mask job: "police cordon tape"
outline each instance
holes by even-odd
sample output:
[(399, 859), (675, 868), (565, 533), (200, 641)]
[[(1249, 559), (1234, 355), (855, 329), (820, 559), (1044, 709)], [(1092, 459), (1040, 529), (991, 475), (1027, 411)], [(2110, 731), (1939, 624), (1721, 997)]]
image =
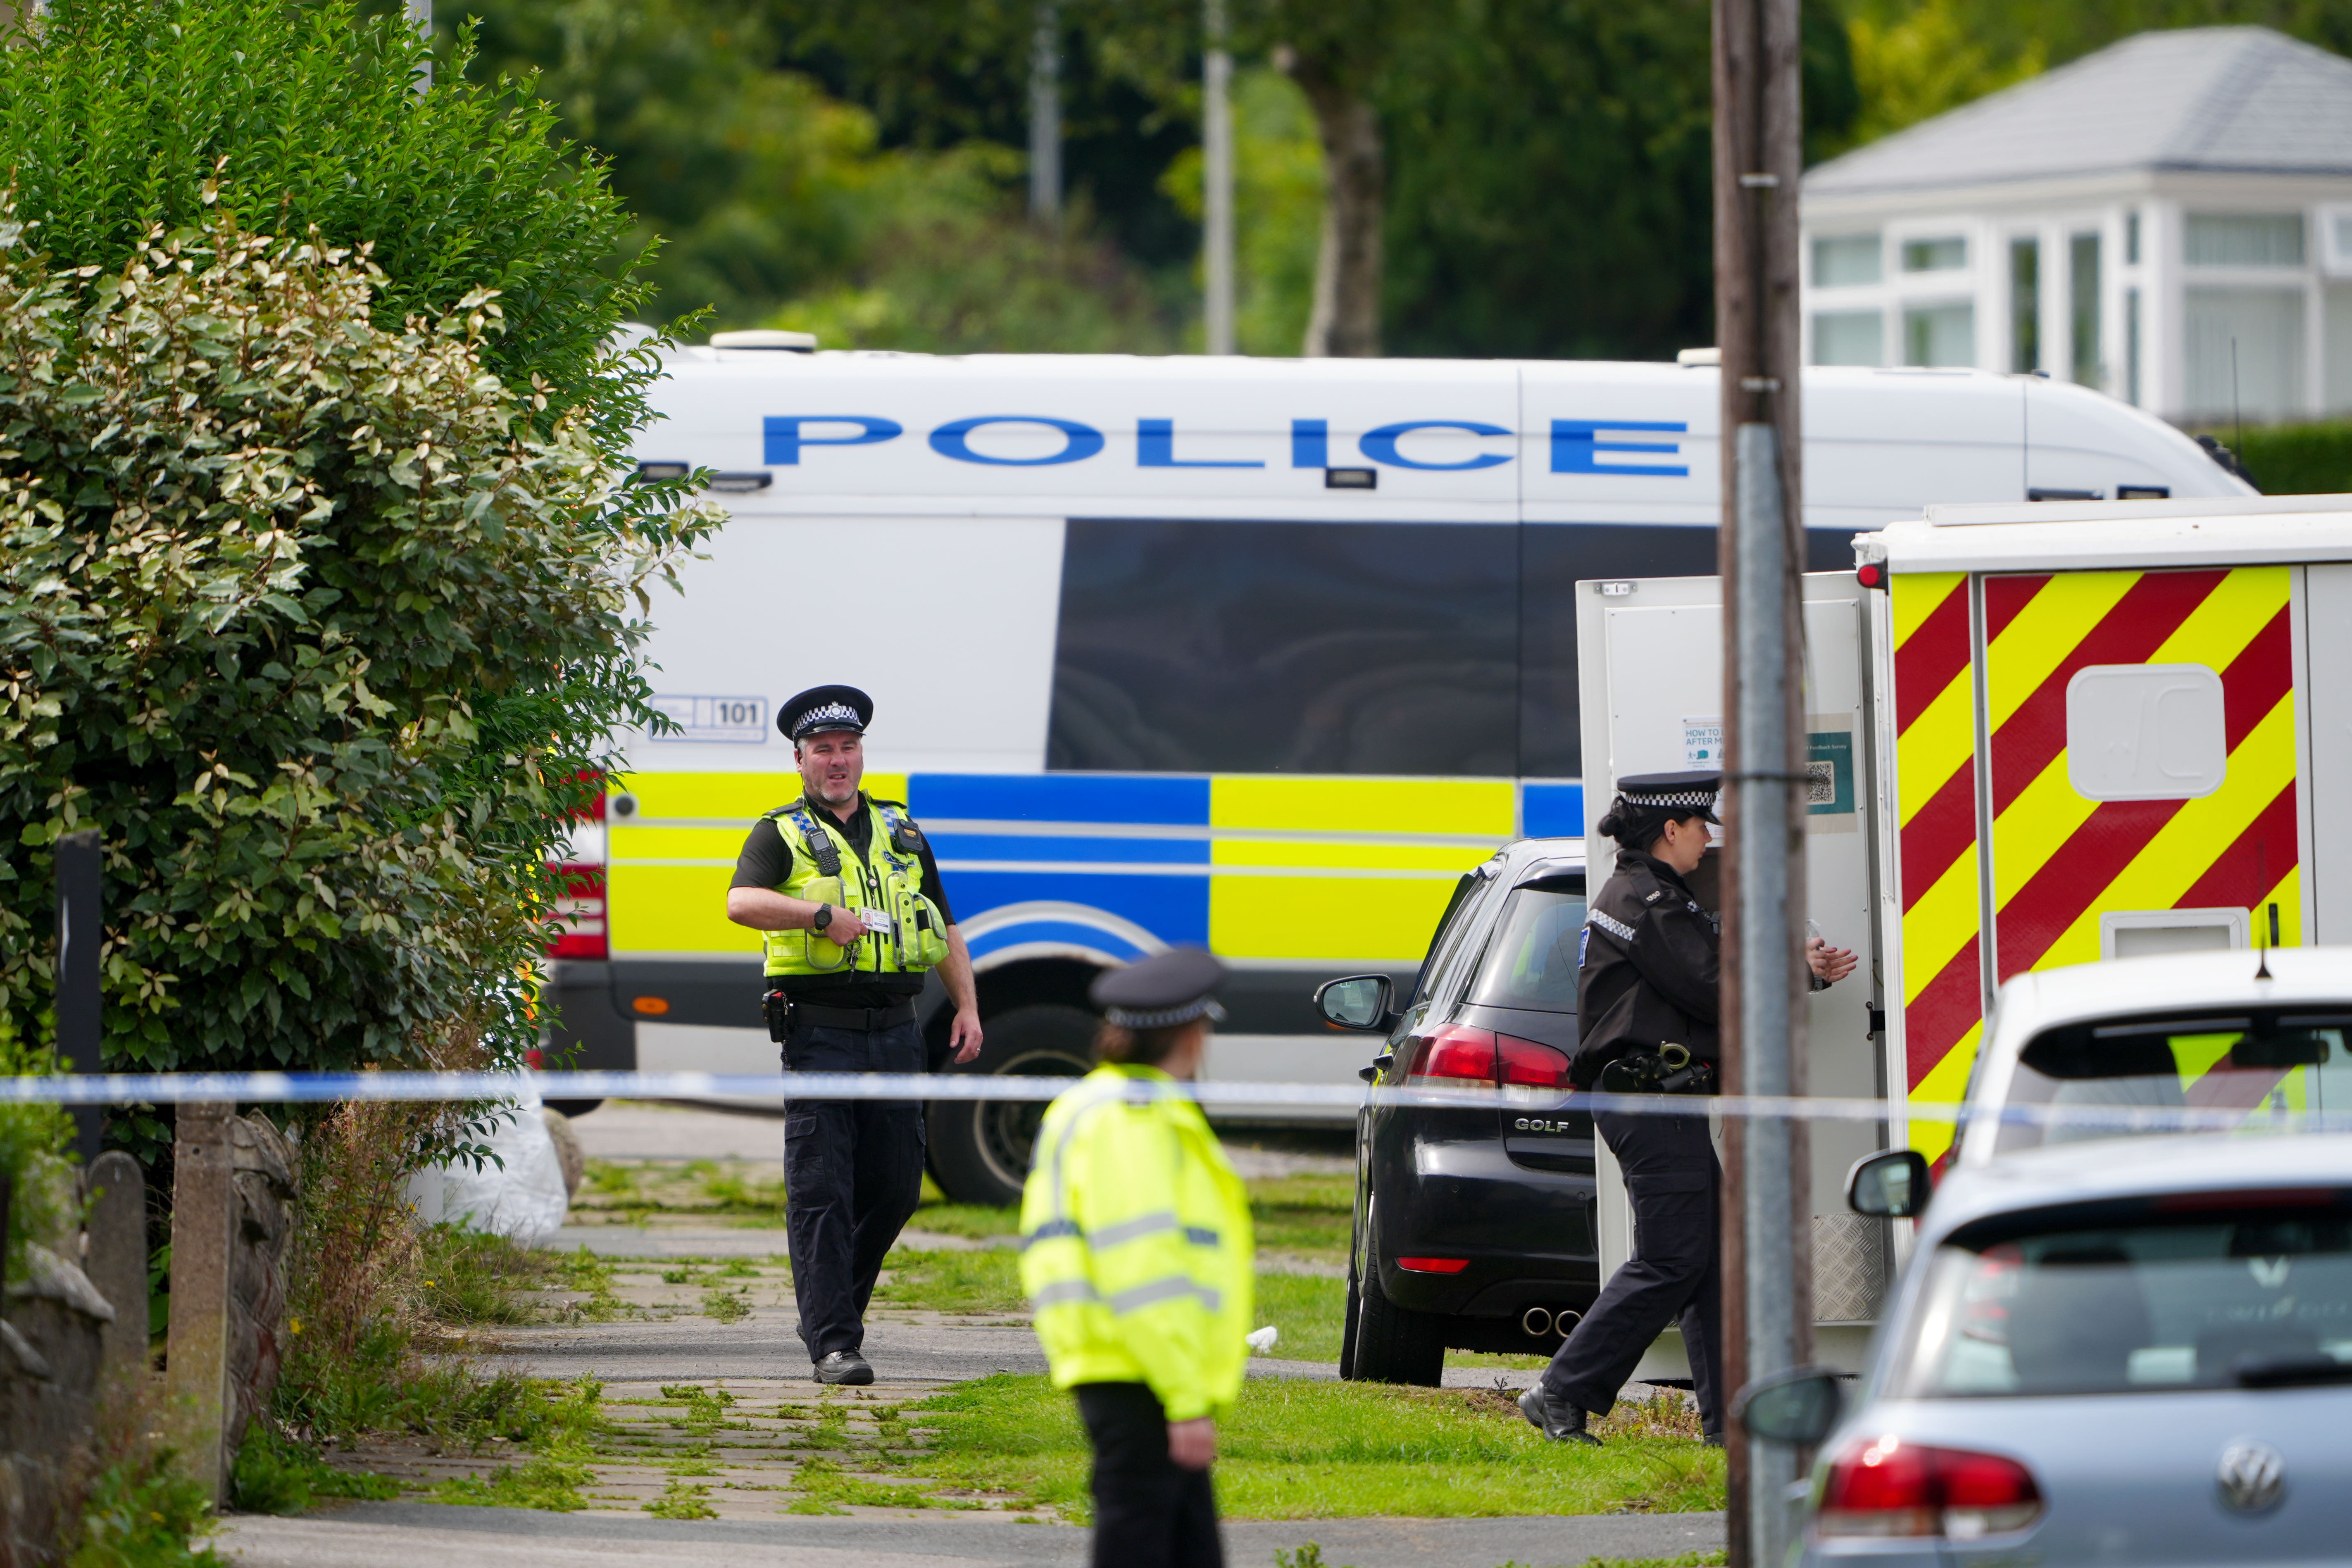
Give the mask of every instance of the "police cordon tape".
[[(385, 1071), (354, 1073), (82, 1074), (0, 1077), (0, 1102), (68, 1105), (381, 1101), (503, 1102), (533, 1096), (543, 1100), (607, 1100), (776, 1102), (792, 1100), (1037, 1102), (1052, 1100), (1083, 1080), (1024, 1075), (836, 1073), (719, 1074), (677, 1072), (559, 1071), (529, 1073)], [(2185, 1104), (2010, 1104), (1992, 1110), (1944, 1102), (1895, 1102), (1864, 1098), (1554, 1093), (1509, 1089), (1352, 1088), (1348, 1085), (1213, 1080), (1184, 1083), (1137, 1079), (1129, 1092), (1191, 1098), (1207, 1108), (1355, 1109), (1362, 1105), (1515, 1110), (1551, 1117), (1578, 1112), (1682, 1116), (1710, 1112), (1735, 1118), (1880, 1123), (1997, 1119), (2005, 1123), (2122, 1132), (2259, 1130), (2311, 1132), (2352, 1132), (2352, 1110)]]

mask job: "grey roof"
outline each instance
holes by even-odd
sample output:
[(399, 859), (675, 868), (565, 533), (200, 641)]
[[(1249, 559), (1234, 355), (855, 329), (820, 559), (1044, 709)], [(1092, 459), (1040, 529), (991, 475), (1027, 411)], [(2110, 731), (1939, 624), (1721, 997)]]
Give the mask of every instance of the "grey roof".
[(1846, 195), (2145, 170), (2352, 175), (2352, 61), (2260, 26), (2145, 32), (2057, 69), (1825, 163), (1805, 174), (1803, 189), (1808, 195)]

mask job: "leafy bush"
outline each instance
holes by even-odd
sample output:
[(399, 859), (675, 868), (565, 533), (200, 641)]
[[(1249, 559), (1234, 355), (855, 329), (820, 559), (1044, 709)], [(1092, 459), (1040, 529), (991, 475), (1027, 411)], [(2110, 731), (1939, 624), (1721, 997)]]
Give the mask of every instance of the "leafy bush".
[[(628, 485), (586, 402), (535, 428), (541, 398), (513, 395), (487, 362), (504, 309), (488, 289), (466, 293), (450, 314), (384, 329), (373, 317), (385, 278), (371, 262), (319, 242), (255, 237), (220, 216), (200, 233), (160, 234), (121, 271), (49, 268), (19, 222), (0, 234), (0, 833), (24, 848), (0, 873), (0, 1006), (28, 1038), (49, 993), (47, 845), (89, 820), (107, 838), (107, 1056), (157, 1069), (513, 1059), (536, 1037), (526, 976), (543, 933), (548, 855), (614, 728), (647, 714), (627, 595), (709, 521), (670, 489)], [(608, 357), (597, 371), (614, 396), (632, 395), (652, 366)]]
[[(74, 1164), (68, 1152), (74, 1131), (68, 1113), (58, 1106), (21, 1103), (0, 1105), (0, 1171), (10, 1185), (5, 1243), (5, 1279), (12, 1282), (26, 1278), (26, 1244), (37, 1241), (58, 1250), (70, 1226), (79, 1220), (74, 1200)], [(54, 1058), (48, 1050), (28, 1047), (9, 1019), (0, 1015), (0, 1076), (44, 1076), (57, 1070)]]
[(483, 363), (520, 392), (543, 380), (554, 413), (589, 403), (604, 436), (625, 437), (643, 410), (606, 370), (605, 337), (640, 301), (644, 289), (616, 260), (631, 223), (594, 164), (583, 168), (555, 132), (555, 110), (530, 97), (465, 81), (466, 49), (421, 98), (414, 89), (425, 48), (395, 5), (386, 16), (362, 16), (352, 0), (50, 0), (35, 25), (0, 51), (0, 169), (17, 185), (22, 218), (40, 225), (41, 244), (64, 264), (117, 270), (144, 248), (150, 230), (207, 224), (215, 198), (252, 230), (302, 236), (314, 226), (329, 246), (371, 245), (383, 277), (372, 307), (377, 326), (394, 331), (413, 314), (444, 317), (477, 289), (499, 289), (507, 330), (482, 343)]

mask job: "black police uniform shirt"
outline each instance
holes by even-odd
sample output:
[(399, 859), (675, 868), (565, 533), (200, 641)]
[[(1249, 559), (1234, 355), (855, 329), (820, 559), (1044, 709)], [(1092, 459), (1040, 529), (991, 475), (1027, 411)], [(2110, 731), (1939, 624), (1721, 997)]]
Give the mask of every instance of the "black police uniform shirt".
[[(761, 976), (762, 993), (773, 988), (818, 1005), (848, 1008), (887, 1008), (921, 992), (925, 973), (883, 973), (845, 972), (822, 975)], [(777, 889), (790, 876), (792, 849), (772, 821), (763, 820), (754, 826), (740, 855), (730, 888)], [(860, 792), (858, 809), (846, 823), (818, 802), (808, 800), (809, 810), (826, 813), (860, 859), (870, 861), (873, 819), (868, 797)], [(944, 921), (952, 925), (954, 918), (928, 840), (919, 852), (923, 879), (922, 891), (937, 905)]]
[(1718, 1061), (1719, 935), (1716, 921), (1698, 903), (1679, 873), (1645, 852), (1620, 851), (1613, 873), (1590, 905), (1580, 941), (1579, 987), (1580, 1045), (1570, 1071), (1573, 1081), (1588, 1089), (1611, 1059), (1635, 1051), (1656, 1051), (1664, 1043), (1684, 1044), (1696, 1058)]

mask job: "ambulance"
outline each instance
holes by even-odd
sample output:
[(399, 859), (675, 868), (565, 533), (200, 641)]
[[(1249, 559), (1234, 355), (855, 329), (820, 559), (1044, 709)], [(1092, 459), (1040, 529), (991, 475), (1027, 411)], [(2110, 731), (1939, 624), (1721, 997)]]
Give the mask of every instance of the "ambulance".
[[(1853, 569), (1804, 577), (1806, 789), (1805, 915), (1829, 942), (1862, 956), (1853, 979), (1811, 997), (1804, 1065), (1806, 1092), (1947, 1107), (1963, 1100), (1997, 988), (2017, 974), (2137, 955), (2352, 942), (2352, 496), (2241, 498), (1934, 505), (1858, 537)], [(1716, 741), (1722, 711), (1720, 580), (1706, 576), (1588, 580), (1579, 590), (1590, 876), (1606, 877), (1614, 847), (1593, 833), (1606, 777), (1687, 765)], [(1847, 1212), (1843, 1182), (1853, 1162), (1884, 1146), (1945, 1154), (1953, 1121), (1896, 1115), (1888, 1126), (1820, 1121), (1810, 1126), (1814, 1298), (1821, 1359), (1857, 1370), (1906, 1229)], [(1630, 1209), (1604, 1159), (1599, 1198), (1602, 1278), (1629, 1254)], [(1640, 1375), (1675, 1376), (1680, 1347), (1669, 1335)]]
[[(791, 749), (772, 727), (778, 701), (808, 685), (846, 680), (874, 695), (867, 789), (905, 802), (935, 844), (950, 905), (973, 952), (989, 1043), (971, 1071), (1064, 1075), (1087, 1062), (1086, 984), (1103, 967), (1177, 944), (1210, 948), (1234, 971), (1208, 1072), (1225, 1080), (1352, 1082), (1366, 1051), (1320, 1024), (1309, 998), (1323, 979), (1380, 969), (1408, 986), (1459, 877), (1513, 837), (1583, 833), (1588, 767), (1576, 584), (1600, 578), (1651, 583), (1712, 573), (1721, 501), (1716, 371), (1711, 364), (930, 355), (817, 352), (762, 336), (673, 351), (637, 453), (647, 473), (701, 472), (733, 518), (653, 609), (652, 680), (675, 731), (625, 738), (626, 764), (577, 847), (571, 922), (553, 956), (551, 1059), (593, 1068), (770, 1071), (777, 1058), (761, 1026), (759, 941), (724, 919), (724, 891), (751, 822), (798, 792)], [(1933, 502), (2063, 504), (2074, 498), (2244, 496), (2249, 489), (2195, 443), (2151, 416), (2084, 388), (1970, 371), (1820, 369), (1806, 373), (1804, 465), (1811, 561), (1850, 573), (1852, 536)], [(1018, 1194), (1035, 1106), (934, 1107), (930, 1160), (950, 1194), (1000, 1203)], [(936, 1049), (946, 1026), (935, 982), (924, 1015)]]

